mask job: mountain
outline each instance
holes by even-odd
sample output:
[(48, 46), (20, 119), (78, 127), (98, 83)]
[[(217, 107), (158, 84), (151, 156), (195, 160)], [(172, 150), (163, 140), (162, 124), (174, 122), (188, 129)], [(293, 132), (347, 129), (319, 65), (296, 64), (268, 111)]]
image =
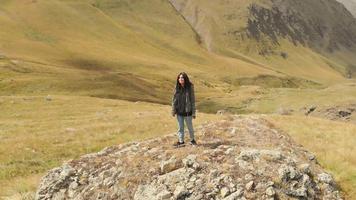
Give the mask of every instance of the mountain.
[[(288, 74), (292, 74), (305, 77), (310, 76), (310, 70), (314, 69), (319, 72), (331, 67), (341, 72), (346, 76), (350, 77), (355, 68), (355, 61), (354, 56), (356, 44), (356, 20), (340, 3), (331, 0), (311, 1), (305, 0), (297, 1), (291, 0), (237, 1), (210, 2), (195, 0), (169, 0), (176, 9), (193, 28), (201, 38), (204, 47), (211, 51), (227, 56), (238, 57), (242, 54), (269, 65), (275, 69)], [(305, 74), (298, 71), (303, 69)]]
[(168, 102), (173, 80), (179, 71), (188, 71), (197, 82), (203, 94), (234, 83), (241, 83), (240, 78), (255, 80), (278, 82), (293, 82), (292, 85), (303, 86), (308, 81), (311, 85), (337, 83), (353, 76), (355, 63), (355, 20), (342, 5), (332, 0), (290, 1), (225, 0), (220, 3), (209, 1), (173, 0), (169, 1), (153, 0), (149, 1), (125, 0), (85, 0), (81, 1), (69, 0), (36, 0), (23, 2), (22, 0), (5, 0), (0, 6), (0, 21), (2, 25), (0, 32), (0, 49), (3, 79), (0, 83), (1, 95), (8, 95), (14, 92), (24, 94), (46, 94), (50, 93), (67, 94), (73, 93), (98, 97), (122, 99), (133, 101), (140, 100), (162, 103)]
[(354, 0), (337, 0), (340, 2), (345, 5), (346, 8), (352, 13), (355, 18), (356, 16), (356, 1)]

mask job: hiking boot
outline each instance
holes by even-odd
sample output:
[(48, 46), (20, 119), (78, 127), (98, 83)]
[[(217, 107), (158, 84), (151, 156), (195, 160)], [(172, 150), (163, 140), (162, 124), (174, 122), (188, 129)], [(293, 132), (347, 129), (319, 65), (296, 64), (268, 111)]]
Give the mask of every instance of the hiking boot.
[(193, 140), (189, 142), (191, 143), (189, 144), (193, 145), (197, 145), (196, 141), (194, 140)]
[(179, 142), (179, 141), (175, 143), (174, 144), (175, 147), (179, 147), (184, 146), (185, 143), (183, 142)]

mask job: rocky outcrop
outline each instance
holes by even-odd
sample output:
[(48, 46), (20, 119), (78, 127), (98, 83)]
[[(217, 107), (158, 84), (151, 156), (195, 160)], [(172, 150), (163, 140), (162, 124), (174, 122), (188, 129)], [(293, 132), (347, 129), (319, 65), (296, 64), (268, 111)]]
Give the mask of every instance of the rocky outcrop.
[(346, 104), (344, 105), (326, 106), (321, 106), (317, 108), (316, 106), (307, 107), (303, 107), (301, 110), (306, 114), (304, 115), (309, 115), (315, 117), (323, 118), (335, 121), (340, 121), (347, 122), (356, 123), (356, 119), (355, 115), (356, 111), (356, 104)]
[[(252, 37), (258, 40), (262, 37), (266, 36), (277, 45), (282, 37), (290, 40), (295, 44), (307, 45), (319, 51), (325, 51), (332, 52), (340, 49), (341, 48), (351, 48), (356, 46), (356, 21), (348, 11), (339, 3), (330, 1), (312, 1), (302, 0), (297, 2), (289, 0), (272, 0), (272, 7), (267, 7), (256, 4), (252, 4), (249, 8), (250, 18), (249, 16), (247, 29), (250, 37)], [(315, 12), (316, 8), (322, 10), (322, 12)]]
[(61, 166), (50, 171), (43, 178), (36, 195), (36, 199), (157, 199), (223, 199), (227, 200), (240, 199), (342, 199), (332, 175), (323, 170), (318, 163), (315, 156), (296, 144), (285, 134), (273, 128), (271, 124), (265, 120), (257, 117), (226, 116), (227, 119), (216, 123), (207, 123), (197, 128), (198, 147), (188, 146), (180, 148), (173, 148), (172, 143), (177, 140), (175, 135), (169, 135), (164, 137), (141, 142), (136, 142), (109, 147), (97, 153), (83, 156), (79, 159), (70, 161)]
[[(211, 1), (181, 0), (168, 0), (178, 13), (192, 29), (196, 34), (199, 43), (209, 51), (231, 57), (240, 59), (254, 64), (258, 64), (248, 57), (256, 58), (261, 64), (270, 65), (265, 59), (269, 57), (275, 57), (291, 61), (295, 54), (301, 46), (310, 50), (327, 58), (321, 60), (326, 65), (338, 71), (344, 76), (348, 78), (353, 77), (355, 71), (354, 58), (344, 55), (346, 51), (353, 55), (356, 50), (356, 18), (340, 3), (334, 0), (269, 0), (263, 1), (253, 0), (245, 1), (233, 0)], [(334, 63), (339, 63), (343, 69), (337, 67)], [(299, 66), (302, 64), (298, 62), (295, 66)], [(291, 63), (285, 63), (287, 67)]]

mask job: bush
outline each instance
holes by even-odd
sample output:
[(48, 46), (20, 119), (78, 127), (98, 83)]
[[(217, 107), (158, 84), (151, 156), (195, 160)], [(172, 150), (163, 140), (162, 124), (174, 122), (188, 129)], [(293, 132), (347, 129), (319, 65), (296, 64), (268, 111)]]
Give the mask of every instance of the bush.
[(282, 52), (280, 53), (281, 57), (284, 57), (282, 58), (286, 59), (288, 58), (288, 54), (286, 52)]

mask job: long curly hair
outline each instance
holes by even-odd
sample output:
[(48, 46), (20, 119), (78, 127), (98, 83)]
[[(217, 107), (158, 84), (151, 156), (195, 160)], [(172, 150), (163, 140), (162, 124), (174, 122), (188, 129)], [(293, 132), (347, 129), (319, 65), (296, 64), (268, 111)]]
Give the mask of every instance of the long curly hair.
[(177, 77), (176, 82), (176, 91), (180, 89), (182, 89), (182, 87), (180, 83), (179, 84), (179, 79), (180, 75), (183, 75), (184, 81), (184, 87), (187, 87), (185, 88), (190, 89), (193, 84), (189, 79), (188, 75), (184, 72), (180, 72)]

